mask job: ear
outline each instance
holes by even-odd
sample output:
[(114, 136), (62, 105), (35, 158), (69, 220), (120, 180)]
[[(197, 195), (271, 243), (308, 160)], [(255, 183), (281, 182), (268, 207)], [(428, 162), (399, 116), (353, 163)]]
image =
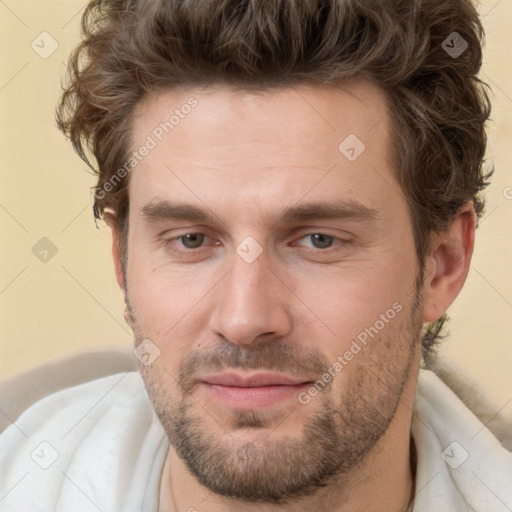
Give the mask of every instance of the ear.
[(472, 201), (468, 201), (455, 215), (447, 231), (433, 235), (431, 245), (431, 253), (427, 260), (425, 268), (425, 278), (423, 316), (423, 322), (432, 322), (439, 319), (446, 311), (458, 295), (464, 284), (468, 274), (474, 247), (474, 243), (476, 224), (476, 215)]
[(115, 270), (116, 280), (124, 295), (125, 304), (124, 317), (127, 324), (131, 327), (133, 326), (133, 319), (128, 306), (127, 297), (127, 290), (122, 269), (120, 254), (120, 234), (114, 213), (110, 212), (105, 212), (104, 217), (107, 224), (111, 229), (112, 235), (112, 254)]
[(112, 254), (115, 270), (116, 277), (118, 284), (123, 292), (124, 294), (126, 291), (122, 269), (120, 254), (120, 235), (116, 220), (115, 214), (110, 212), (105, 212), (104, 216), (106, 222), (111, 229), (112, 235)]

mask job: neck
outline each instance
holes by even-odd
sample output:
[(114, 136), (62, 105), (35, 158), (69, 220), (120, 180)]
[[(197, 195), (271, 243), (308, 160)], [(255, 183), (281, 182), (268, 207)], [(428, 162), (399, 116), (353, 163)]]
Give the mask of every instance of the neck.
[(348, 474), (337, 475), (326, 487), (320, 488), (316, 494), (283, 504), (252, 502), (244, 502), (231, 498), (215, 494), (200, 484), (171, 446), (163, 469), (161, 479), (159, 512), (195, 511), (200, 512), (225, 512), (235, 509), (240, 512), (304, 512), (304, 510), (314, 510), (318, 512), (346, 512), (356, 510), (360, 512), (406, 512), (410, 504), (414, 483), (413, 445), (411, 441), (410, 430), (417, 377), (417, 372), (411, 371), (402, 399), (393, 420), (386, 433), (379, 441), (358, 467)]

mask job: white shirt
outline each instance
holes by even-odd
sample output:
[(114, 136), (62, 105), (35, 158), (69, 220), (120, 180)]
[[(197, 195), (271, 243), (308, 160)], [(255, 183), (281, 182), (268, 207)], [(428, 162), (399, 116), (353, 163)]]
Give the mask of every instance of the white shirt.
[[(160, 477), (169, 445), (164, 431), (152, 409), (141, 378), (136, 371), (107, 377), (61, 391), (46, 397), (26, 410), (0, 437), (0, 512), (157, 512)], [(505, 512), (512, 509), (512, 456), (436, 375), (429, 371), (420, 370), (411, 432), (415, 442), (418, 461), (417, 465), (414, 512)]]

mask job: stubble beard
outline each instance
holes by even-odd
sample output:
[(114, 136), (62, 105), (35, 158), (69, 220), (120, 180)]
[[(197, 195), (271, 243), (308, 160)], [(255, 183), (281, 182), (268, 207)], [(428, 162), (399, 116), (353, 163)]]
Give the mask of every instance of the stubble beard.
[[(334, 397), (332, 385), (311, 401), (316, 407), (310, 418), (305, 422), (300, 437), (277, 435), (265, 411), (251, 410), (247, 411), (235, 410), (230, 417), (234, 429), (251, 429), (251, 435), (233, 438), (228, 431), (221, 428), (222, 418), (215, 421), (207, 411), (209, 404), (199, 404), (194, 396), (190, 373), (201, 356), (201, 352), (192, 353), (181, 362), (177, 388), (170, 392), (161, 369), (141, 366), (141, 374), (154, 409), (169, 439), (171, 445), (190, 471), (204, 487), (219, 495), (238, 499), (246, 502), (287, 503), (302, 497), (313, 496), (322, 488), (334, 483), (339, 486), (360, 467), (389, 427), (398, 408), (418, 347), (422, 325), (420, 307), (422, 300), (421, 291), (418, 287), (407, 318), (396, 317), (391, 323), (399, 321), (392, 334), (374, 338), (351, 363), (352, 373), (341, 397)], [(270, 360), (283, 361), (281, 348), (272, 356), (273, 347), (282, 346), (275, 343), (261, 343), (253, 353), (234, 344), (225, 345), (215, 354), (216, 362), (224, 366), (239, 369), (262, 367), (278, 369), (278, 365), (269, 365)], [(127, 299), (138, 344), (144, 339)], [(316, 368), (323, 359), (319, 358), (308, 365)], [(258, 355), (263, 355), (264, 364), (258, 364)], [(289, 355), (296, 354), (291, 346)]]

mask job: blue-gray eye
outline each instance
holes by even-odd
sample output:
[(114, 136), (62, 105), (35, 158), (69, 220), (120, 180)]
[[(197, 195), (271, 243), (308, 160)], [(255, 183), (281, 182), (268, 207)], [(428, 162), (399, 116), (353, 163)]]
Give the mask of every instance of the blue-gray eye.
[[(192, 249), (200, 247), (204, 239), (205, 234), (201, 233), (191, 233), (178, 237), (182, 240), (182, 244), (186, 247), (190, 249)], [(190, 242), (190, 245), (189, 245), (185, 242)]]
[(334, 240), (334, 237), (326, 235), (319, 233), (315, 234), (308, 235), (316, 248), (327, 248), (331, 246)]

